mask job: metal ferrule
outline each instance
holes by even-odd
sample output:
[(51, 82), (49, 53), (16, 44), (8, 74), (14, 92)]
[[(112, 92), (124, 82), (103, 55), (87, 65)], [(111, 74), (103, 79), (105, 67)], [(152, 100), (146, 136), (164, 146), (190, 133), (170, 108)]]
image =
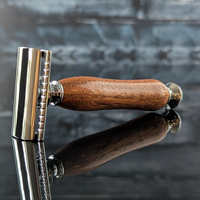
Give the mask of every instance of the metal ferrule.
[(50, 83), (49, 96), (49, 102), (52, 103), (50, 104), (55, 106), (58, 105), (63, 99), (64, 95), (64, 91), (63, 87), (61, 83), (57, 81), (53, 81)]
[(47, 161), (47, 167), (48, 167), (49, 181), (51, 186), (53, 182), (53, 178), (55, 178), (53, 177), (60, 178), (64, 175), (64, 167), (62, 162), (53, 155), (50, 155)]

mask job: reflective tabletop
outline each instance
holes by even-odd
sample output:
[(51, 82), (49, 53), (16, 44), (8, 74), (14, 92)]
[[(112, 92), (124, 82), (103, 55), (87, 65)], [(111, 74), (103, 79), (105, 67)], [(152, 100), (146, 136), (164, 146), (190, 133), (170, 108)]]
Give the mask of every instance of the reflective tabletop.
[[(162, 114), (157, 114), (160, 112), (149, 113), (138, 111), (99, 111), (95, 115), (104, 115), (107, 122), (107, 128), (113, 127), (113, 124), (123, 124), (111, 129), (103, 130), (98, 133), (92, 134), (89, 132), (94, 130), (85, 131), (83, 137), (79, 135), (74, 135), (66, 130), (65, 134), (60, 131), (55, 132), (55, 137), (62, 137), (62, 144), (56, 145), (52, 143), (53, 138), (48, 138), (48, 130), (46, 140), (43, 144), (44, 152), (46, 148), (46, 159), (53, 154), (64, 162), (65, 173), (62, 178), (50, 178), (49, 180), (52, 184), (50, 188), (52, 199), (92, 199), (96, 198), (103, 199), (117, 198), (130, 199), (152, 199), (164, 197), (167, 199), (173, 199), (182, 198), (187, 196), (193, 198), (198, 194), (198, 183), (199, 165), (198, 152), (199, 146), (197, 118), (192, 116), (191, 109), (184, 112), (179, 108), (175, 109), (181, 118), (181, 128), (175, 133), (169, 133), (169, 125)], [(33, 179), (34, 170), (38, 170), (37, 166), (33, 167), (32, 162), (38, 163), (37, 147), (37, 143), (28, 142), (24, 142), (13, 139), (14, 149), (15, 154), (18, 153), (18, 161), (25, 159), (27, 153), (28, 158), (37, 161), (30, 161), (30, 169), (23, 168), (15, 170), (15, 167), (12, 147), (2, 146), (2, 166), (6, 166), (6, 170), (1, 171), (1, 179), (4, 183), (3, 188), (5, 187), (3, 193), (12, 193), (14, 200), (19, 194), (19, 187), (21, 192), (23, 192), (17, 180), (17, 172), (29, 174)], [(28, 184), (24, 183), (26, 187), (24, 187), (24, 193), (29, 193)], [(5, 184), (12, 183), (12, 191)], [(197, 110), (193, 109), (194, 116), (196, 115)], [(121, 120), (119, 122), (116, 118), (118, 115)], [(36, 178), (40, 179), (40, 172)], [(96, 116), (92, 113), (94, 121)], [(129, 118), (128, 122), (122, 123)], [(63, 123), (61, 127), (68, 124)], [(29, 161), (25, 161), (26, 165)], [(48, 166), (49, 170), (52, 167)], [(135, 118), (129, 119), (134, 116)]]

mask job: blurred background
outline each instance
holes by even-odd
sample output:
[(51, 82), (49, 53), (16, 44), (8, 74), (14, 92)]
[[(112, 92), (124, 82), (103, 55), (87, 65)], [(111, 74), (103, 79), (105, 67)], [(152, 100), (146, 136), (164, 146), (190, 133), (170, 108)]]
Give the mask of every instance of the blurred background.
[[(0, 90), (1, 94), (0, 107), (0, 161), (1, 165), (0, 178), (0, 195), (2, 199), (19, 199), (19, 194), (10, 135), (14, 94), (17, 48), (23, 46), (50, 50), (53, 52), (52, 63), (51, 80), (57, 80), (74, 76), (91, 76), (116, 79), (143, 79), (148, 78), (157, 79), (165, 83), (174, 82), (180, 85), (184, 93), (184, 98), (180, 106), (176, 109), (182, 118), (182, 129), (176, 134), (169, 134), (158, 144), (125, 155), (93, 171), (83, 175), (64, 178), (55, 181), (51, 188), (53, 199), (183, 199), (200, 199), (200, 155), (199, 113), (200, 97), (200, 4), (199, 0), (100, 0), (66, 0), (48, 0), (44, 1), (36, 0), (29, 1), (23, 0), (0, 0), (0, 81), (1, 85)], [(116, 126), (134, 118), (146, 112), (138, 111), (122, 110), (87, 112), (81, 112), (66, 110), (56, 107), (49, 106), (47, 119), (45, 141), (47, 155), (51, 154), (65, 144), (78, 138)]]

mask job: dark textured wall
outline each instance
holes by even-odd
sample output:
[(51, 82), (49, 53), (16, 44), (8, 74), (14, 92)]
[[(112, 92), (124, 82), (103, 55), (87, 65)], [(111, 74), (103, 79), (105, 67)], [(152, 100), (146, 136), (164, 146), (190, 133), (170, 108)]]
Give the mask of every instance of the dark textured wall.
[[(78, 0), (49, 0), (45, 1), (35, 0), (30, 1), (22, 0), (1, 0), (0, 5), (0, 81), (1, 85), (0, 90), (1, 95), (0, 106), (0, 137), (1, 169), (8, 169), (0, 171), (0, 195), (5, 199), (18, 199), (19, 195), (11, 145), (10, 135), (16, 64), (16, 57), (17, 47), (24, 46), (47, 49), (53, 52), (51, 80), (58, 80), (66, 77), (79, 76), (91, 76), (120, 79), (131, 79), (154, 78), (166, 83), (170, 81), (175, 82), (183, 88), (184, 94), (183, 102), (177, 109), (183, 120), (182, 129), (175, 135), (170, 134), (162, 141), (156, 145), (126, 155), (109, 163), (94, 171), (84, 175), (57, 180), (52, 187), (52, 194), (55, 199), (78, 199), (111, 198), (115, 199), (119, 198), (152, 199), (165, 199), (191, 199), (200, 198), (199, 186), (200, 182), (200, 175), (199, 168), (200, 160), (198, 155), (200, 138), (199, 129), (200, 68), (200, 23), (199, 0), (180, 0), (176, 1), (154, 0), (88, 0), (84, 1)], [(66, 143), (83, 136), (110, 128), (127, 121), (143, 113), (138, 111), (122, 110), (91, 112), (78, 112), (66, 110), (56, 107), (49, 107), (48, 111), (45, 141), (48, 155)]]

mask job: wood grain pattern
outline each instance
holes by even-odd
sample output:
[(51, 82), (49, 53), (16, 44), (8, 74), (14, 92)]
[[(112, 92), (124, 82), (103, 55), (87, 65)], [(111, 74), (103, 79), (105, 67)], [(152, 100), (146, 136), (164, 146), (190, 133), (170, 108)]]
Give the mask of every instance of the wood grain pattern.
[(54, 155), (64, 164), (66, 176), (75, 175), (81, 174), (92, 170), (122, 155), (137, 149), (156, 143), (163, 139), (167, 133), (168, 129), (168, 124), (164, 118), (160, 115), (155, 113), (148, 113), (119, 126), (110, 129), (105, 131), (87, 136), (74, 141), (68, 144), (57, 151)]
[(169, 93), (165, 85), (159, 81), (151, 79), (143, 80), (118, 80), (106, 79), (90, 77), (74, 77), (65, 79), (58, 81), (63, 85), (64, 91), (64, 96), (63, 101), (58, 105), (64, 108), (75, 110), (86, 111), (98, 110), (113, 109), (131, 109), (146, 110), (150, 111), (154, 110), (158, 110), (164, 107), (168, 101), (169, 97)]

